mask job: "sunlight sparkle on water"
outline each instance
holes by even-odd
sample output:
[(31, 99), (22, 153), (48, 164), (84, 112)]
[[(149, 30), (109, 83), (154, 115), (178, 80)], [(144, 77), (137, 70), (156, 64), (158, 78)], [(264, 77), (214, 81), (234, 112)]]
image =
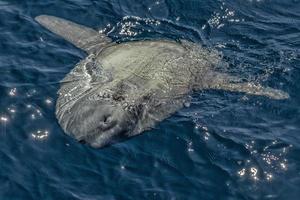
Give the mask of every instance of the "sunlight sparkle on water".
[(228, 22), (233, 23), (233, 22), (237, 23), (241, 21), (244, 21), (244, 19), (233, 18), (235, 17), (235, 11), (228, 8), (226, 8), (226, 5), (224, 1), (221, 7), (219, 12), (214, 12), (208, 21), (208, 24), (213, 28), (219, 29), (228, 24)]
[(266, 177), (266, 178), (269, 182), (270, 181), (273, 179), (273, 175), (272, 174), (268, 174), (267, 172)]
[(4, 123), (8, 122), (8, 117), (4, 116), (1, 116), (0, 119), (0, 121)]
[(238, 171), (238, 173), (240, 176), (244, 176), (246, 171), (246, 169), (244, 167), (242, 170)]
[(194, 152), (193, 145), (194, 144), (190, 141), (189, 143), (188, 141), (188, 150), (187, 148), (188, 152)]
[(207, 140), (208, 140), (210, 135), (209, 132), (208, 132), (203, 133), (205, 134), (204, 139)]
[(16, 111), (17, 110), (13, 109), (8, 108), (9, 112), (14, 113), (16, 113)]
[(48, 98), (45, 100), (45, 103), (49, 105), (50, 104), (52, 104), (52, 100)]
[(285, 170), (287, 170), (287, 165), (284, 163), (280, 163), (281, 168)]
[(16, 96), (17, 90), (18, 89), (14, 88), (10, 90), (9, 93), (10, 96)]
[(257, 176), (256, 176), (258, 172), (258, 169), (254, 167), (251, 167), (250, 170), (250, 174), (253, 178), (255, 180), (259, 180)]
[(41, 131), (43, 130), (37, 130), (36, 132), (31, 134), (31, 135), (33, 138), (38, 140), (42, 140), (47, 138), (49, 134), (49, 131), (47, 130)]

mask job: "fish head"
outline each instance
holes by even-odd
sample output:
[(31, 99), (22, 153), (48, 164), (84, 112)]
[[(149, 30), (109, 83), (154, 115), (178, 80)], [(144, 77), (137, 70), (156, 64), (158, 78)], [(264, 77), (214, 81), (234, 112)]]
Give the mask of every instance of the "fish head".
[(129, 105), (121, 95), (109, 95), (104, 98), (102, 94), (100, 98), (94, 98), (92, 94), (88, 94), (83, 98), (79, 99), (74, 102), (69, 102), (68, 105), (72, 105), (68, 109), (64, 108), (57, 108), (57, 116), (59, 123), (66, 133), (72, 136), (78, 141), (89, 145), (95, 148), (100, 148), (121, 141), (125, 140), (137, 134), (137, 128), (139, 123), (142, 119), (141, 115), (144, 111), (145, 106), (139, 103)]
[(68, 119), (65, 131), (75, 138), (79, 142), (87, 144), (95, 148), (99, 148), (124, 140), (131, 136), (137, 122), (138, 118), (131, 112), (127, 110), (122, 106), (118, 104), (112, 103), (105, 101), (97, 101), (99, 102), (87, 103), (80, 103), (73, 106), (69, 114), (63, 117), (64, 120)]

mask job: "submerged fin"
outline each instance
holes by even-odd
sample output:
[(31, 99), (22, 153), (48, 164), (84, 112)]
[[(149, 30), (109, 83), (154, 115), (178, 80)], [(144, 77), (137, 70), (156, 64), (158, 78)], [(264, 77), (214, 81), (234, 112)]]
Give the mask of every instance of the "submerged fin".
[(285, 92), (281, 90), (275, 89), (268, 87), (264, 87), (259, 84), (254, 83), (250, 82), (245, 82), (247, 83), (228, 83), (225, 85), (220, 86), (219, 89), (221, 89), (236, 92), (243, 92), (247, 94), (263, 96), (270, 97), (268, 98), (280, 100), (281, 99), (285, 99), (289, 98), (289, 95)]
[(250, 82), (241, 82), (240, 78), (226, 74), (222, 73), (214, 72), (210, 74), (209, 74), (207, 80), (211, 80), (206, 82), (208, 82), (208, 84), (203, 88), (206, 89), (210, 89), (225, 90), (233, 92), (240, 92), (252, 95), (265, 96), (270, 98), (279, 100), (281, 99), (285, 99), (289, 98), (289, 94), (281, 90), (275, 89), (269, 87), (265, 87), (259, 84), (260, 83)]
[(48, 29), (58, 35), (62, 37), (73, 44), (77, 47), (89, 53), (91, 53), (102, 48), (106, 45), (111, 42), (111, 39), (93, 29), (75, 23), (67, 20), (52, 16), (44, 15), (40, 15), (35, 18), (35, 20)]

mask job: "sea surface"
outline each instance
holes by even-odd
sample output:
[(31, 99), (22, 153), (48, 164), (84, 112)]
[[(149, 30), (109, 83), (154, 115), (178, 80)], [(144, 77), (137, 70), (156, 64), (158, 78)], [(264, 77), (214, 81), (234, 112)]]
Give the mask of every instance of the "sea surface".
[[(0, 0), (0, 200), (7, 200), (103, 200), (133, 200), (146, 199), (181, 200), (218, 199), (223, 200), (246, 199), (283, 199), (296, 200), (300, 198), (300, 0), (82, 0)], [(61, 38), (46, 30), (35, 21), (34, 17), (41, 14), (52, 15), (68, 19), (99, 30), (118, 42), (134, 40), (154, 39), (188, 40), (219, 52), (228, 73), (272, 87), (289, 93), (290, 99), (278, 100), (232, 92), (211, 90), (195, 92), (191, 96), (191, 104), (157, 125), (154, 129), (134, 138), (103, 149), (95, 149), (77, 142), (62, 131), (55, 117), (55, 104), (60, 81), (86, 54)]]

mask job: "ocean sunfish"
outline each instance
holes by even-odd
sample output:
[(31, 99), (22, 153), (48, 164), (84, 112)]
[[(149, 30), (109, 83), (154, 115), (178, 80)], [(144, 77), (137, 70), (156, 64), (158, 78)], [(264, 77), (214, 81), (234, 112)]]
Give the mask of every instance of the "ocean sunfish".
[(237, 77), (220, 72), (215, 68), (221, 60), (219, 55), (215, 52), (188, 41), (153, 40), (135, 41), (116, 43), (106, 36), (93, 29), (80, 25), (70, 21), (52, 16), (42, 15), (34, 19), (49, 30), (62, 37), (87, 53), (88, 57), (78, 63), (74, 69), (62, 80), (56, 105), (56, 115), (59, 123), (63, 130), (77, 140), (98, 148), (139, 134), (154, 127), (158, 123), (183, 107), (191, 91), (211, 89), (224, 90), (264, 96), (274, 99), (288, 99), (288, 94), (280, 90), (264, 87), (257, 83), (243, 82)]

